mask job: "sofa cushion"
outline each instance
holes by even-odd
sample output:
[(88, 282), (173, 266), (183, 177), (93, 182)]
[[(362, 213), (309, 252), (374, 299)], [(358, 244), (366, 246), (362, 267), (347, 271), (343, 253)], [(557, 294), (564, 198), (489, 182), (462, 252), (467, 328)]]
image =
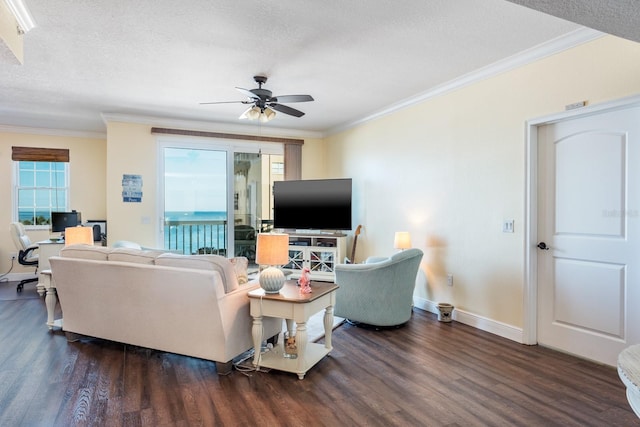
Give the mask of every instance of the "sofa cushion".
[(113, 249), (109, 252), (108, 261), (115, 261), (153, 265), (157, 256), (159, 256), (162, 252), (155, 251), (141, 250), (122, 247)]
[(238, 283), (240, 285), (244, 284), (248, 282), (248, 259), (245, 257), (235, 257), (230, 259), (230, 261), (233, 265)]
[(64, 257), (104, 261), (108, 260), (110, 249), (106, 247), (83, 244), (75, 244), (62, 248), (60, 251), (60, 256)]
[(238, 282), (235, 270), (230, 260), (222, 256), (216, 255), (184, 255), (169, 253), (165, 253), (158, 256), (155, 260), (155, 265), (160, 265), (173, 267), (188, 268), (218, 271), (222, 278), (224, 284), (225, 292), (228, 293), (238, 288)]

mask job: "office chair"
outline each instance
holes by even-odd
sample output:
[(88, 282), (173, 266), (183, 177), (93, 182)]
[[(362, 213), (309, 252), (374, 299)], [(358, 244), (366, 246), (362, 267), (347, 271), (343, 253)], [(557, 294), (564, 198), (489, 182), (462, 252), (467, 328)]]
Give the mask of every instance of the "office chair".
[[(12, 238), (16, 247), (19, 251), (18, 256), (18, 260), (19, 264), (27, 266), (36, 266), (36, 271), (37, 273), (38, 261), (38, 254), (33, 252), (38, 248), (38, 244), (32, 244), (25, 231), (25, 228), (23, 224), (19, 222), (12, 222), (10, 226)], [(35, 278), (26, 279), (21, 281), (17, 286), (17, 292), (21, 292), (23, 290), (24, 284), (31, 282), (38, 281), (37, 275)]]

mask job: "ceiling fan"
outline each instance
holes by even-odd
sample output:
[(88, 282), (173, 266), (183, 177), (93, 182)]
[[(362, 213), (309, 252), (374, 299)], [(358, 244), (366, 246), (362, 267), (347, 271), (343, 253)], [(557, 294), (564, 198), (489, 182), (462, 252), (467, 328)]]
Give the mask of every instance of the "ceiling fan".
[(259, 75), (254, 77), (254, 81), (258, 84), (258, 88), (254, 89), (235, 88), (249, 99), (237, 101), (204, 102), (200, 105), (214, 104), (233, 103), (251, 104), (251, 106), (238, 118), (253, 120), (258, 119), (263, 122), (267, 122), (275, 117), (276, 111), (296, 117), (302, 117), (305, 113), (282, 103), (305, 102), (314, 101), (313, 97), (309, 95), (288, 95), (272, 96), (272, 91), (262, 88), (262, 85), (266, 83), (268, 77)]

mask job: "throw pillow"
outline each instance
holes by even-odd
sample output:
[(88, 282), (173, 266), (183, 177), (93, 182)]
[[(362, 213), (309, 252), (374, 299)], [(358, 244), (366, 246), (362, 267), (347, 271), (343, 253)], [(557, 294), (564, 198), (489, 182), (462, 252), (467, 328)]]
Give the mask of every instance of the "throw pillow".
[(248, 259), (245, 257), (235, 257), (230, 259), (230, 261), (233, 265), (238, 283), (240, 285), (244, 284), (248, 282)]

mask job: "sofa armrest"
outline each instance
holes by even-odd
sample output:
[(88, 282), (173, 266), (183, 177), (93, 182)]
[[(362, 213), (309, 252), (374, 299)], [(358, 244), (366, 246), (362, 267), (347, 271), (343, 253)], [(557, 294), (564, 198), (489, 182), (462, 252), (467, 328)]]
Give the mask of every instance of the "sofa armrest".
[[(224, 332), (227, 340), (237, 339), (239, 337), (247, 337), (251, 338), (250, 345), (245, 348), (245, 350), (252, 347), (251, 329), (253, 324), (253, 320), (250, 314), (250, 304), (248, 292), (260, 287), (257, 280), (252, 280), (245, 284), (241, 285), (236, 289), (219, 297), (219, 304)], [(282, 319), (276, 318), (265, 318), (263, 321), (264, 338), (268, 338), (281, 332), (282, 328)]]

